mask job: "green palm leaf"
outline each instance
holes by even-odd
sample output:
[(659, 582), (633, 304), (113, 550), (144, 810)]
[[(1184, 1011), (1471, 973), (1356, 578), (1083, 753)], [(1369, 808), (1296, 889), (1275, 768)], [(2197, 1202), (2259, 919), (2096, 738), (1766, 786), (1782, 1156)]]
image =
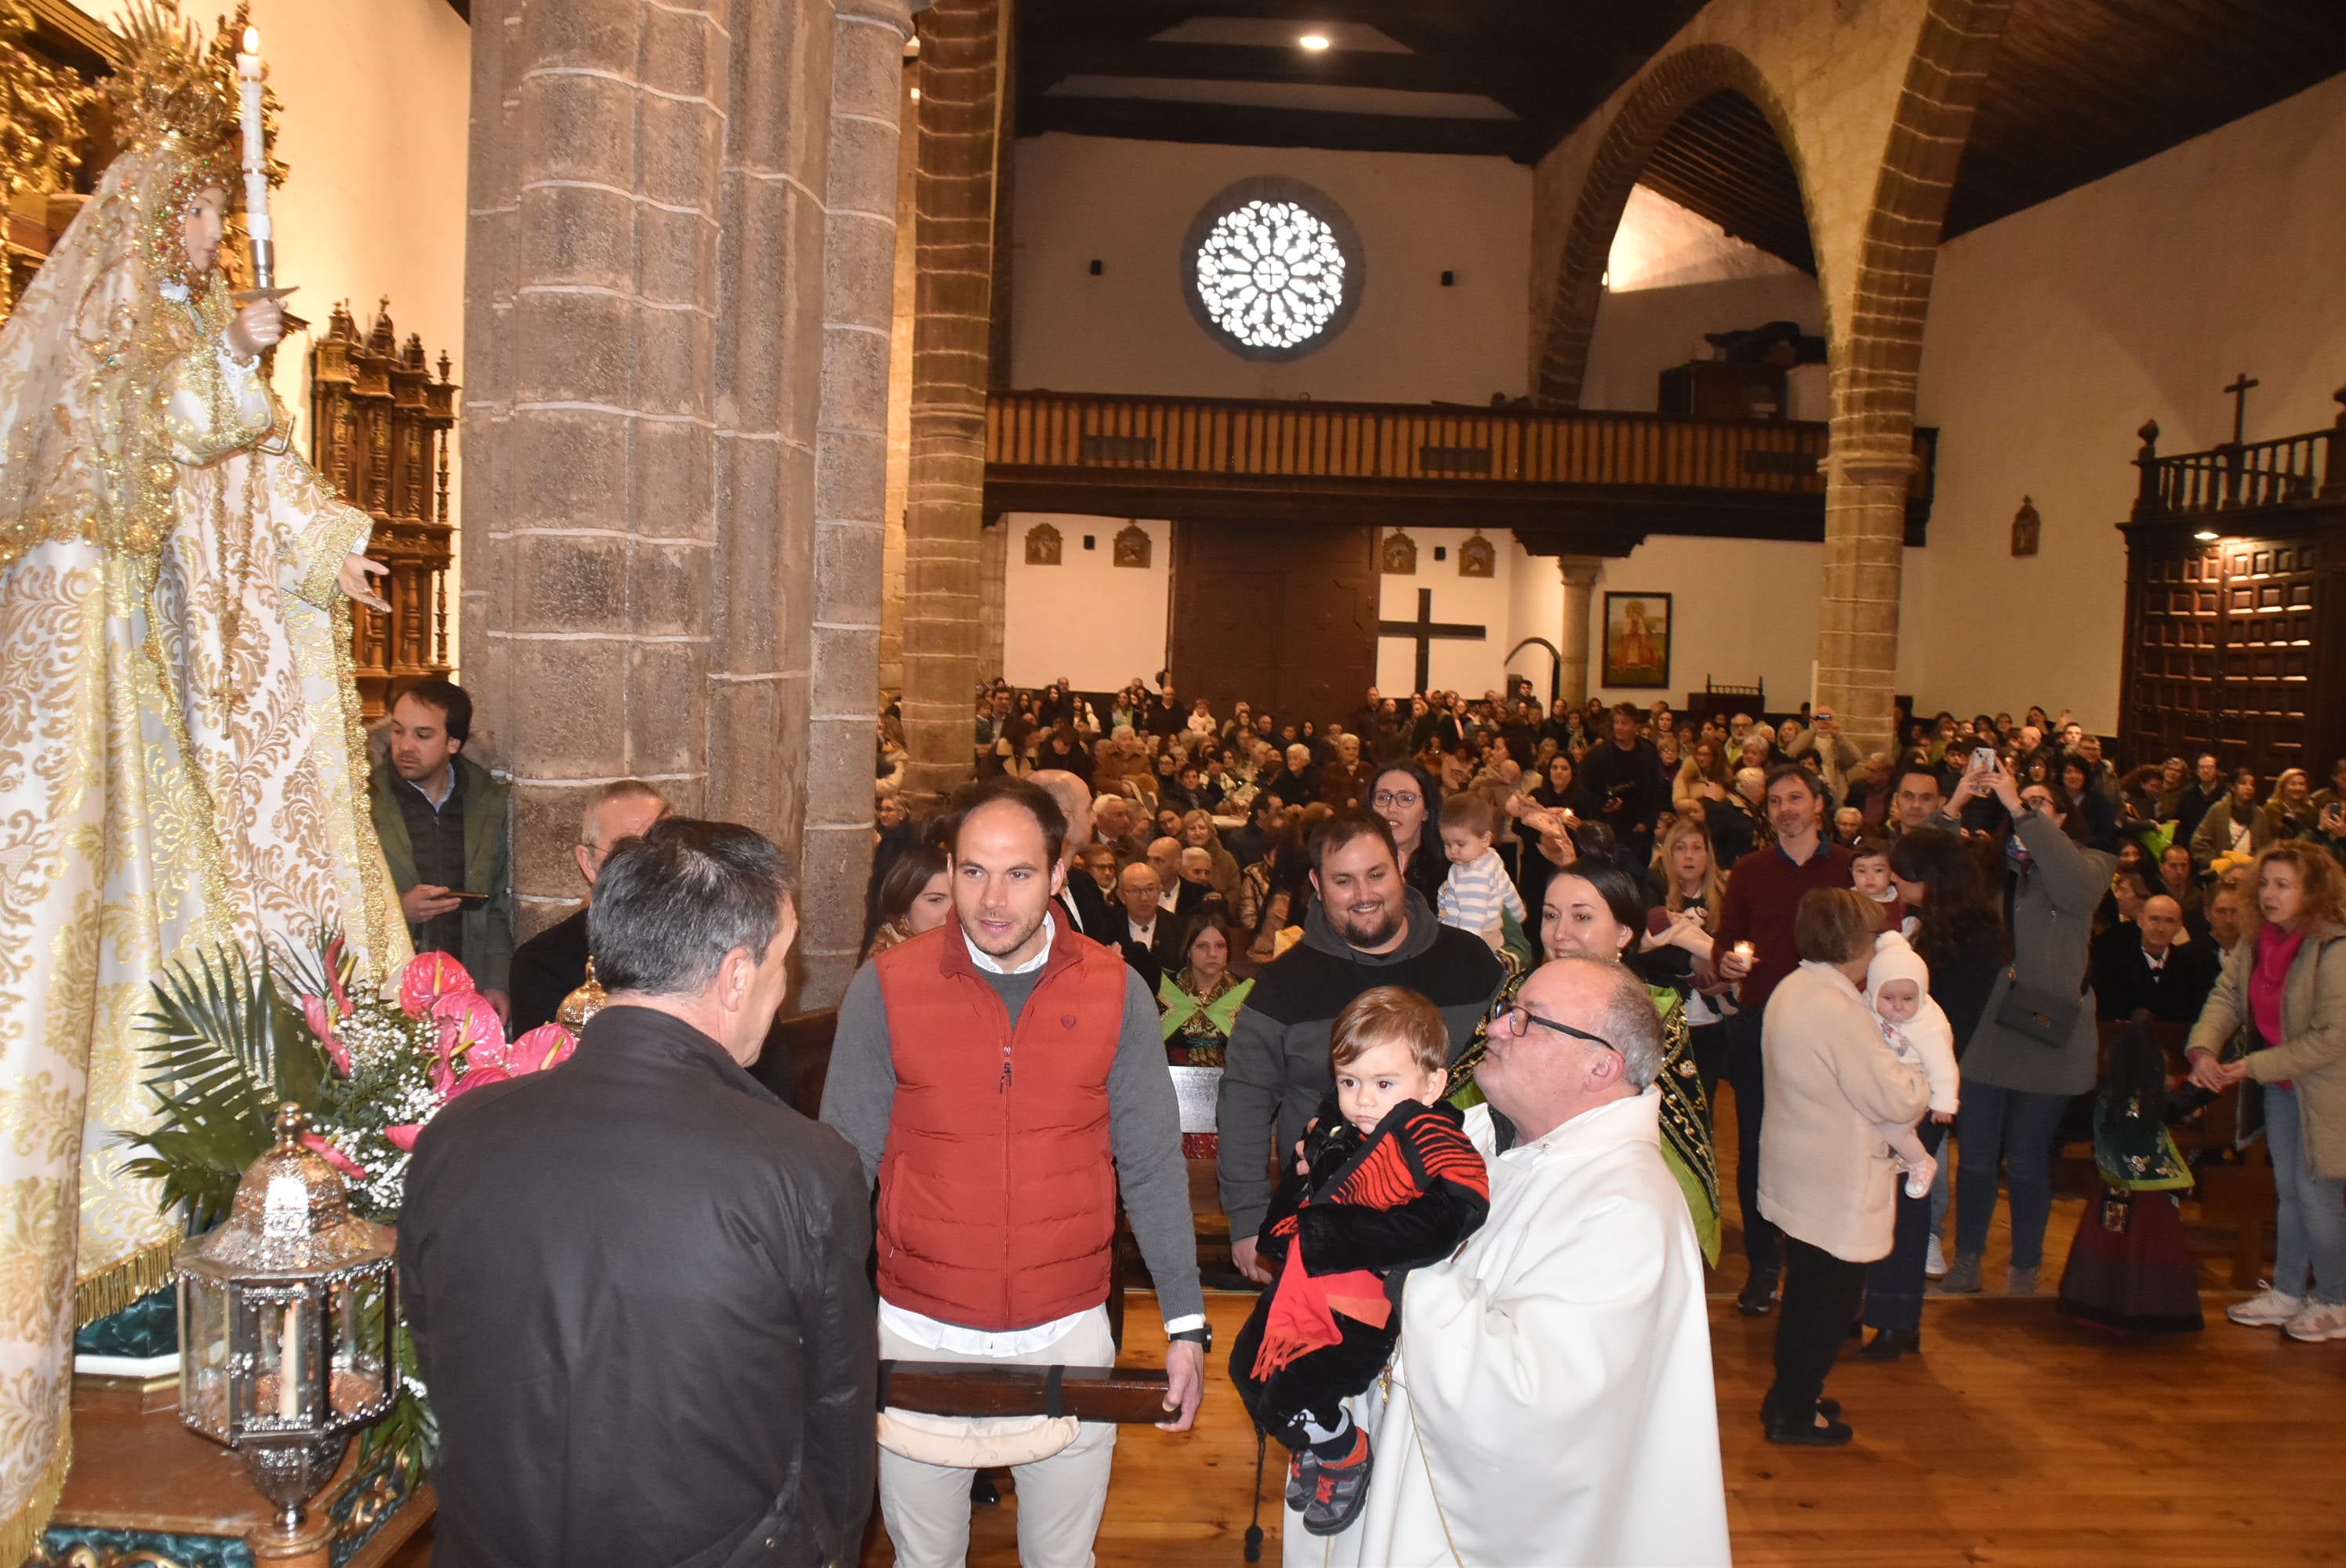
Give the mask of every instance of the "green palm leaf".
[(155, 1131), (137, 1140), (152, 1153), (128, 1166), (133, 1173), (160, 1182), (164, 1201), (187, 1203), (191, 1230), (204, 1229), (225, 1216), (244, 1170), (271, 1144), (274, 1106), (282, 1099), (314, 1105), (325, 1077), (322, 1055), (275, 985), (266, 954), (257, 966), (238, 949), (225, 947), (170, 969), (154, 985), (154, 1003), (140, 1021), (150, 1037), (143, 1052), (162, 1118)]

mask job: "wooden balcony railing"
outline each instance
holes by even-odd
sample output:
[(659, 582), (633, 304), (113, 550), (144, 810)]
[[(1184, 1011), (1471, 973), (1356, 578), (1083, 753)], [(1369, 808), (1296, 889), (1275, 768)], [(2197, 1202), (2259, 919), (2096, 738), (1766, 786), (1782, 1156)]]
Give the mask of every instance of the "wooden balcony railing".
[(2227, 510), (2346, 500), (2346, 388), (2334, 394), (2342, 409), (2332, 429), (2252, 443), (2228, 443), (2206, 451), (2161, 456), (2157, 450), (2157, 424), (2149, 421), (2138, 432), (2143, 443), (2135, 462), (2141, 474), (2133, 515), (2137, 519), (2193, 516)]
[[(1822, 494), (1829, 431), (1822, 423), (1676, 416), (1621, 412), (1566, 412), (1292, 401), (1269, 402), (1010, 390), (989, 395), (986, 457), (990, 466), (1288, 478), (1568, 486), (1664, 487), (1790, 496)], [(1917, 428), (1910, 501), (1927, 506), (1932, 491), (1936, 431)]]

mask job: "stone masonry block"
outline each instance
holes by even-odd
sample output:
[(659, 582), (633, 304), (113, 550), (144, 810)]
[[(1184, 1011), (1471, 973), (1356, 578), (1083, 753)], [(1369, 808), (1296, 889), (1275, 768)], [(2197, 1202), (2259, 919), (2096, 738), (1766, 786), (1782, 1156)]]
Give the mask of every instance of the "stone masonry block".
[(716, 229), (699, 210), (675, 210), (645, 204), (637, 214), (634, 286), (646, 299), (665, 304), (689, 303), (714, 308)]
[(632, 421), (628, 432), (629, 462), (617, 491), (624, 502), (631, 533), (714, 541), (718, 532), (710, 495), (713, 434), (702, 424), (676, 421)]
[(637, 64), (641, 27), (647, 9), (636, 0), (561, 0), (561, 4), (527, 5), (525, 13), (523, 43), (531, 66), (597, 70), (632, 75)]
[(628, 591), (627, 541), (605, 535), (522, 533), (512, 539), (510, 629), (521, 632), (600, 631), (617, 634), (628, 630)]
[(818, 445), (814, 505), (817, 518), (878, 524), (884, 511), (886, 488), (886, 439), (879, 433), (826, 430)]
[(633, 346), (638, 331), (637, 308), (626, 298), (597, 292), (530, 291), (515, 301), (516, 401), (599, 403), (622, 409), (635, 407)]
[(516, 699), (509, 723), (509, 766), (519, 779), (570, 779), (621, 777), (632, 772), (624, 752), (627, 645), (617, 639), (526, 638), (510, 640), (507, 659)]
[(714, 327), (709, 318), (698, 311), (638, 306), (633, 318), (632, 407), (648, 414), (693, 415), (703, 411), (710, 375), (710, 341)]
[(704, 645), (681, 642), (637, 642), (627, 647), (625, 712), (629, 771), (639, 774), (661, 774), (699, 771), (704, 766), (707, 648)]
[(660, 5), (644, 6), (642, 81), (653, 92), (686, 97), (707, 97), (721, 111), (725, 87), (722, 65), (728, 55), (726, 42), (709, 17), (690, 12), (668, 9)]
[(552, 899), (580, 899), (586, 887), (572, 852), (581, 831), (581, 815), (589, 789), (522, 781), (514, 788), (514, 886), (517, 893)]
[(503, 427), (498, 439), (512, 464), (498, 521), (518, 530), (536, 524), (600, 526), (626, 530), (627, 522), (627, 423), (624, 416), (590, 410), (531, 409), (516, 411)]
[(825, 333), (821, 367), (822, 423), (832, 428), (848, 428), (876, 433), (885, 428), (890, 366), (890, 341), (882, 332), (836, 327)]
[(636, 123), (637, 93), (627, 84), (597, 76), (539, 75), (527, 77), (521, 86), (522, 137), (526, 148), (517, 173), (523, 186), (546, 179), (582, 180), (611, 185), (622, 189), (638, 189)]
[(878, 683), (878, 648), (876, 628), (867, 631), (822, 626), (811, 630), (812, 653), (810, 704), (813, 713), (820, 715), (852, 715), (871, 710)]
[(613, 190), (576, 186), (542, 187), (520, 193), (517, 235), (521, 247), (519, 271), (536, 284), (586, 285), (622, 290), (631, 288), (635, 265), (637, 205), (626, 196)]
[(707, 636), (710, 630), (709, 577), (712, 567), (712, 551), (704, 545), (638, 539), (625, 543), (630, 630), (639, 634), (656, 636)]
[(892, 217), (849, 211), (834, 211), (830, 215), (824, 265), (826, 321), (866, 327), (886, 333), (892, 321), (896, 231)]
[(638, 147), (643, 192), (658, 201), (678, 206), (706, 206), (715, 195), (719, 178), (719, 148), (723, 121), (708, 103), (645, 95), (638, 97), (639, 128)]

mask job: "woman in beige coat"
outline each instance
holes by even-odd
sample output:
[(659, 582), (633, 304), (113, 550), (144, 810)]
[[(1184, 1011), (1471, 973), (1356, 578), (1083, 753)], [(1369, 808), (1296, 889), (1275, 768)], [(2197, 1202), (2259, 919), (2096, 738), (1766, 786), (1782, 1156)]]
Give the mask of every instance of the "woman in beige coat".
[[(2324, 850), (2286, 841), (2262, 850), (2252, 868), (2249, 933), (2226, 956), (2221, 973), (2186, 1045), (2194, 1082), (2212, 1091), (2251, 1078), (2262, 1086), (2267, 1136), (2278, 1193), (2273, 1288), (2227, 1310), (2233, 1321), (2251, 1326), (2280, 1326), (2290, 1338), (2308, 1342), (2346, 1338), (2346, 874)], [(2244, 1036), (2247, 1051), (2224, 1059), (2236, 1036)]]
[(1812, 889), (1797, 905), (1793, 934), (1800, 965), (1770, 995), (1761, 1041), (1768, 1113), (1760, 1135), (1759, 1208), (1784, 1235), (1787, 1266), (1775, 1355), (1775, 1379), (1761, 1409), (1767, 1436), (1771, 1442), (1829, 1446), (1849, 1442), (1852, 1431), (1820, 1402), (1823, 1383), (1861, 1305), (1867, 1266), (1892, 1250), (1897, 1169), (1879, 1125), (1915, 1120), (1928, 1105), (1928, 1078), (1892, 1052), (1860, 992), (1876, 934), (1877, 905), (1851, 889)]

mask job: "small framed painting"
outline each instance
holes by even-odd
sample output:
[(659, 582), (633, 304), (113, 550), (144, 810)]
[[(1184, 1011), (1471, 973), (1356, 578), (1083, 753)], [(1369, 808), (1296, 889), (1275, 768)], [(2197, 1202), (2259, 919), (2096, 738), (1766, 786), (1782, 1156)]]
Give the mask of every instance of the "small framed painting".
[(1666, 688), (1669, 687), (1672, 595), (1666, 593), (1607, 592), (1604, 596), (1604, 648), (1601, 684), (1606, 687)]

